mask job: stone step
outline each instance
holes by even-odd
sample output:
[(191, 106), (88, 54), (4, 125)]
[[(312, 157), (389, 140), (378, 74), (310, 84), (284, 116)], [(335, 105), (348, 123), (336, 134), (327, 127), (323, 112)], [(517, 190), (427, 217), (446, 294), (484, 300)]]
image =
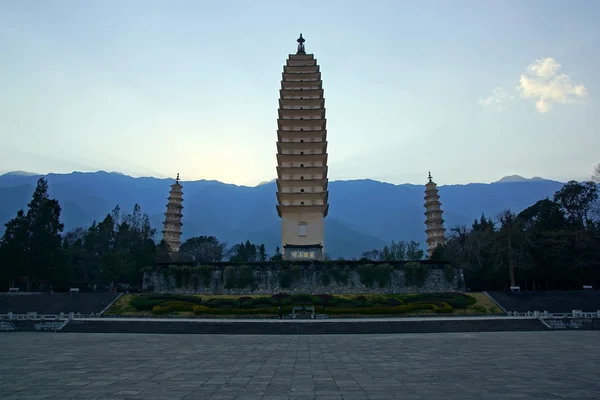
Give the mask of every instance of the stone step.
[(507, 311), (526, 312), (541, 311), (539, 312), (547, 311), (551, 313), (570, 313), (574, 310), (580, 310), (586, 312), (595, 312), (600, 309), (600, 291), (581, 291), (553, 291), (535, 292), (531, 291), (513, 292), (488, 292), (489, 295)]
[(35, 312), (40, 315), (57, 315), (62, 312), (67, 314), (71, 312), (85, 314), (100, 313), (118, 297), (119, 294), (107, 293), (28, 293), (10, 294), (2, 293), (0, 296), (0, 314), (6, 314), (10, 312), (14, 314), (25, 314), (29, 312)]
[(72, 320), (60, 332), (102, 333), (163, 333), (186, 334), (254, 334), (270, 335), (303, 334), (387, 334), (410, 333), (488, 332), (515, 331), (537, 331), (550, 330), (547, 326), (537, 319), (505, 319), (474, 319), (418, 321), (370, 321), (318, 322), (216, 322), (204, 321), (200, 322), (170, 321), (147, 321), (92, 320)]

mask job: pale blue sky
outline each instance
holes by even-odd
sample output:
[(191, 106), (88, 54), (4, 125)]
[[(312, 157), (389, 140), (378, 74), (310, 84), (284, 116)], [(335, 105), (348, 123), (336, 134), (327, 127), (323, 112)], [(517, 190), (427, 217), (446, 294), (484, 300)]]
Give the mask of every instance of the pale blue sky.
[(135, 176), (173, 176), (179, 171), (184, 180), (211, 179), (250, 186), (275, 177), (277, 109), (282, 68), (300, 32), (305, 35), (307, 52), (315, 53), (321, 68), (327, 102), (330, 179), (370, 178), (395, 183), (423, 183), (430, 168), (438, 184), (489, 182), (506, 175), (539, 176), (561, 180), (587, 178), (600, 158), (600, 109), (596, 97), (600, 90), (600, 1), (547, 0), (491, 1), (268, 1), (216, 0), (212, 1), (94, 0), (2, 0), (0, 4), (0, 172), (23, 170), (43, 173), (99, 170), (118, 171)]

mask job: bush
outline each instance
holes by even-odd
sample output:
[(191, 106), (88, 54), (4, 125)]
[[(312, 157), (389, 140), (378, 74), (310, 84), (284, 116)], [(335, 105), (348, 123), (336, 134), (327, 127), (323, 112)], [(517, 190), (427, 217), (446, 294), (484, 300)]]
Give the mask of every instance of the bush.
[(165, 303), (157, 305), (152, 309), (152, 313), (159, 315), (167, 314), (173, 312), (189, 312), (193, 310), (197, 305), (192, 303), (182, 302), (165, 302)]
[(201, 284), (206, 287), (211, 285), (212, 283), (214, 268), (213, 266), (208, 266), (205, 265), (193, 267), (192, 272), (199, 284)]
[(331, 299), (330, 299), (328, 303), (328, 310), (330, 308), (329, 307), (340, 308), (354, 308), (361, 307), (361, 304), (360, 304), (353, 300), (344, 298), (335, 297)]
[(332, 276), (334, 281), (339, 284), (346, 285), (348, 284), (349, 278), (349, 272), (347, 268), (346, 267), (342, 267), (335, 265), (337, 266), (326, 267), (326, 269), (324, 269), (324, 272), (329, 274)]
[(484, 307), (480, 305), (475, 305), (471, 307), (472, 309), (473, 310), (479, 313), (485, 314), (487, 313), (487, 309)]
[(188, 295), (165, 294), (159, 294), (155, 295), (152, 295), (148, 297), (151, 300), (174, 301), (190, 302), (197, 304), (202, 304), (202, 298), (198, 296)]
[(392, 297), (390, 298), (388, 298), (387, 301), (388, 305), (393, 307), (394, 306), (402, 305), (405, 303), (400, 300), (396, 298)]
[(252, 267), (248, 266), (241, 266), (237, 267), (233, 266), (229, 266), (224, 269), (223, 275), (224, 281), (224, 289), (241, 288), (248, 288), (255, 289), (257, 285), (255, 284), (254, 279), (254, 271)]
[(252, 299), (254, 298), (247, 296), (243, 296), (239, 298), (238, 299), (238, 300), (241, 306), (242, 305), (246, 302), (254, 300)]
[(448, 303), (452, 308), (456, 309), (465, 308), (468, 306), (476, 303), (476, 299), (472, 297), (465, 294), (459, 293), (450, 292), (448, 293), (438, 293), (420, 294), (407, 296), (404, 300), (408, 303), (421, 302), (434, 302), (439, 301)]
[(452, 312), (452, 308), (448, 303), (444, 302), (437, 302), (433, 304), (433, 306), (432, 310), (437, 313), (450, 313)]
[(314, 305), (315, 303), (315, 299), (313, 296), (309, 295), (299, 294), (294, 294), (296, 295), (291, 295), (287, 297), (282, 301), (282, 305)]
[(203, 305), (209, 308), (239, 308), (240, 304), (239, 300), (227, 298), (212, 298)]
[(259, 297), (252, 300), (244, 302), (241, 305), (242, 308), (266, 308), (276, 306), (279, 304), (277, 300), (269, 297)]
[(417, 303), (413, 304), (405, 305), (400, 305), (392, 307), (377, 307), (363, 308), (327, 307), (327, 314), (339, 314), (372, 315), (401, 314), (424, 310), (433, 310), (435, 306), (434, 304)]
[(331, 284), (332, 280), (332, 276), (330, 272), (328, 271), (323, 271), (321, 274), (321, 282), (324, 286), (328, 286)]
[(375, 296), (368, 299), (364, 306), (371, 307), (383, 306), (387, 306), (389, 305), (388, 300), (388, 298), (383, 296)]
[(390, 265), (387, 264), (379, 265), (368, 264), (359, 266), (358, 271), (360, 278), (361, 283), (368, 287), (373, 287), (377, 281), (378, 287), (383, 288), (387, 286), (391, 281), (393, 269)]
[(289, 288), (293, 285), (294, 281), (296, 281), (300, 279), (302, 275), (302, 269), (299, 265), (294, 265), (290, 268), (284, 268), (280, 270), (279, 279), (280, 286), (285, 289)]
[(444, 274), (445, 278), (448, 283), (453, 283), (456, 275), (456, 270), (452, 267), (448, 265), (446, 265), (443, 269)]
[(429, 271), (428, 267), (419, 263), (415, 262), (410, 262), (404, 265), (404, 270), (405, 282), (407, 286), (421, 287), (425, 284)]
[(195, 315), (200, 315), (204, 314), (209, 315), (254, 315), (258, 314), (277, 315), (278, 313), (278, 307), (257, 308), (249, 309), (214, 308), (212, 308), (200, 305), (199, 307), (198, 305), (193, 307), (193, 311)]
[(149, 298), (143, 297), (135, 297), (130, 300), (129, 304), (138, 311), (150, 311), (157, 305), (164, 302), (164, 300), (150, 300)]

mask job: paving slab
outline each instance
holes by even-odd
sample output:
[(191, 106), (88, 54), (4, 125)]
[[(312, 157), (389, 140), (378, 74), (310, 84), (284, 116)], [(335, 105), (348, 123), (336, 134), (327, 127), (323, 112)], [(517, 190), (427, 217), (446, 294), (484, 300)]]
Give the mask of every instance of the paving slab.
[(0, 399), (83, 399), (158, 400), (162, 399), (301, 400), (334, 399), (338, 400), (447, 399), (599, 399), (600, 331), (545, 331), (541, 332), (515, 332), (373, 335), (188, 335), (28, 333), (22, 332), (0, 334)]

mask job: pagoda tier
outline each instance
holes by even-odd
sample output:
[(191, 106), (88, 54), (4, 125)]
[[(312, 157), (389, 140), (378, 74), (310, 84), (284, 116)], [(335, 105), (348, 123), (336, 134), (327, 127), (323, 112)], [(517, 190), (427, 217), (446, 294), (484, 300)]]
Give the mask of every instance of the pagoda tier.
[(324, 108), (324, 99), (320, 98), (311, 99), (305, 98), (307, 99), (279, 99), (279, 107), (292, 110), (293, 109), (307, 109), (314, 108), (318, 109), (320, 108)]
[(320, 69), (313, 54), (306, 54), (302, 34), (298, 40), (298, 52), (288, 57), (282, 76), (277, 125), (277, 198), (278, 202), (277, 211), (282, 220), (282, 246), (284, 259), (324, 259), (324, 219), (328, 212), (328, 191), (327, 166), (326, 113)]
[(284, 143), (288, 142), (293, 143), (297, 143), (326, 142), (326, 130), (317, 130), (299, 129), (294, 131), (290, 130), (284, 131), (280, 130), (277, 132), (278, 138), (279, 143)]
[(426, 210), (425, 213), (426, 219), (425, 223), (426, 227), (427, 241), (428, 246), (427, 251), (430, 258), (436, 247), (445, 244), (445, 232), (443, 214), (441, 207), (440, 197), (438, 192), (437, 185), (433, 182), (430, 172), (429, 175), (425, 190), (425, 202), (424, 206)]
[(278, 154), (326, 154), (327, 150), (327, 142), (278, 142), (277, 145)]
[(168, 199), (168, 203), (166, 206), (165, 218), (162, 231), (163, 239), (169, 247), (170, 251), (174, 252), (178, 251), (181, 243), (180, 239), (182, 232), (182, 209), (183, 195), (182, 186), (179, 182), (179, 174), (178, 174), (175, 183), (171, 187), (170, 193)]

